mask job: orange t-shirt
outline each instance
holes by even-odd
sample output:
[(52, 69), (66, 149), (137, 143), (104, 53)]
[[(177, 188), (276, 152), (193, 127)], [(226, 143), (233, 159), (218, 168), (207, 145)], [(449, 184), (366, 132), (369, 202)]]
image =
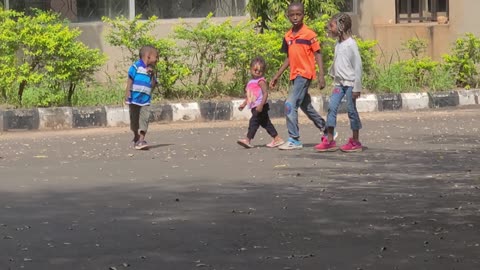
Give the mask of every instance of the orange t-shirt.
[(282, 47), (282, 51), (288, 54), (290, 69), (290, 80), (295, 79), (298, 75), (309, 79), (316, 79), (315, 58), (314, 53), (320, 50), (320, 45), (316, 33), (305, 25), (303, 25), (299, 31), (294, 35), (291, 29), (285, 34)]

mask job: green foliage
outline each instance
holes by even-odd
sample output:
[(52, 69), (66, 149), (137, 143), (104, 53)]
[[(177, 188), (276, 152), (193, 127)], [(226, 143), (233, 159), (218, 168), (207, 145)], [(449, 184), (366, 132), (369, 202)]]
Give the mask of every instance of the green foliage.
[(123, 104), (125, 92), (123, 84), (113, 83), (103, 84), (94, 83), (90, 84), (82, 84), (76, 92), (72, 98), (72, 105), (77, 106), (89, 106), (112, 105), (119, 105)]
[(379, 43), (375, 40), (363, 40), (357, 37), (355, 37), (359, 50), (362, 61), (363, 74), (362, 79), (362, 83), (363, 87), (369, 89), (374, 88), (377, 82), (377, 78), (378, 76), (379, 70), (376, 59), (377, 59), (377, 54), (375, 50), (375, 46)]
[(49, 86), (45, 85), (37, 85), (31, 86), (26, 88), (24, 92), (22, 102), (22, 106), (29, 108), (36, 107), (45, 107), (60, 106), (65, 105), (65, 94), (61, 91), (52, 91)]
[(15, 54), (18, 48), (18, 26), (16, 22), (17, 19), (20, 14), (13, 11), (6, 11), (0, 8), (0, 97), (5, 103), (8, 99), (8, 96), (11, 96), (10, 90), (12, 88), (15, 81), (16, 71), (16, 58)]
[[(49, 90), (56, 93), (67, 88), (72, 95), (76, 84), (89, 78), (105, 61), (105, 57), (97, 50), (92, 50), (76, 40), (80, 34), (79, 29), (70, 29), (67, 21), (61, 20), (57, 13), (32, 10), (32, 15), (0, 10), (1, 29), (0, 41), (2, 48), (0, 55), (2, 62), (0, 66), (1, 72), (0, 87), (3, 98), (6, 102), (21, 104), (24, 91), (29, 86), (36, 86), (46, 82)], [(13, 87), (18, 87), (16, 96), (12, 91)]]
[(379, 72), (378, 79), (374, 91), (376, 90), (397, 93), (412, 91), (425, 90), (437, 91), (450, 90), (455, 86), (453, 77), (449, 70), (438, 62), (434, 61), (427, 57), (419, 59), (414, 58), (394, 63), (390, 65), (382, 71)]
[(120, 47), (128, 52), (124, 55), (124, 61), (127, 63), (131, 63), (139, 59), (139, 50), (142, 46), (151, 45), (157, 40), (150, 34), (156, 25), (157, 17), (153, 16), (146, 20), (142, 20), (142, 15), (138, 14), (133, 20), (130, 20), (124, 16), (117, 17), (114, 19), (107, 17), (102, 17), (103, 22), (109, 24), (110, 30), (106, 36), (107, 41), (110, 45)]
[(188, 76), (191, 72), (187, 65), (183, 63), (180, 59), (181, 54), (174, 40), (168, 39), (159, 39), (151, 43), (159, 50), (159, 59), (157, 63), (156, 69), (157, 73), (156, 75), (161, 89), (161, 94), (166, 98), (171, 98), (176, 95), (175, 91), (176, 91), (175, 85), (177, 81), (182, 79)]
[[(253, 19), (258, 20), (257, 22), (262, 32), (271, 27), (270, 23), (274, 23), (278, 19), (285, 16), (289, 4), (293, 1), (287, 0), (248, 0), (247, 10)], [(330, 16), (338, 12), (345, 2), (344, 0), (303, 0), (305, 8), (305, 16), (311, 19), (315, 19), (320, 17), (325, 14), (330, 15)]]
[(419, 56), (425, 52), (427, 47), (428, 47), (428, 43), (427, 40), (418, 38), (413, 38), (408, 40), (403, 44), (404, 50), (406, 50), (410, 53), (413, 58), (419, 58)]
[(455, 74), (456, 84), (459, 86), (468, 88), (473, 87), (477, 87), (479, 84), (479, 80), (478, 76), (479, 72), (478, 66), (480, 62), (480, 39), (471, 33), (466, 33), (464, 37), (457, 39), (452, 49), (452, 53), (442, 56), (451, 73)]
[(178, 25), (174, 28), (175, 38), (186, 44), (180, 48), (185, 61), (191, 71), (193, 76), (196, 78), (195, 82), (197, 86), (202, 87), (206, 86), (219, 79), (219, 75), (226, 67), (224, 64), (224, 59), (227, 52), (230, 48), (231, 40), (236, 37), (233, 34), (235, 26), (233, 26), (230, 20), (217, 24), (213, 23), (211, 19), (212, 13), (208, 17), (196, 25), (192, 26), (185, 23)]
[(429, 89), (432, 91), (447, 91), (455, 88), (456, 84), (455, 77), (448, 68), (444, 65), (439, 65), (434, 68), (430, 73), (429, 82)]
[(405, 73), (404, 66), (400, 63), (396, 63), (389, 66), (385, 69), (380, 72), (376, 84), (376, 88), (371, 90), (379, 92), (396, 93), (400, 93), (404, 91), (408, 92), (415, 89), (413, 85), (412, 78), (408, 77), (409, 76)]
[[(123, 86), (114, 83), (100, 84), (94, 83), (88, 84), (84, 83), (80, 83), (71, 98), (71, 103), (68, 105), (75, 106), (90, 106), (113, 105), (121, 105), (124, 97), (124, 91)], [(22, 106), (31, 108), (32, 107), (42, 107), (63, 106), (67, 104), (65, 91), (53, 91), (48, 84), (44, 83), (39, 85), (27, 87), (25, 90), (23, 99)]]
[(139, 51), (142, 46), (151, 45), (157, 48), (159, 52), (159, 60), (156, 67), (157, 75), (161, 92), (166, 98), (172, 98), (175, 94), (175, 85), (177, 81), (182, 79), (190, 73), (186, 65), (180, 59), (181, 53), (173, 40), (169, 39), (156, 39), (151, 33), (156, 25), (157, 17), (153, 16), (146, 20), (142, 20), (142, 15), (138, 14), (132, 21), (123, 16), (112, 19), (105, 17), (102, 18), (103, 21), (109, 24), (111, 28), (106, 37), (109, 44), (121, 48), (126, 51), (122, 64), (128, 63), (129, 64), (139, 59)]

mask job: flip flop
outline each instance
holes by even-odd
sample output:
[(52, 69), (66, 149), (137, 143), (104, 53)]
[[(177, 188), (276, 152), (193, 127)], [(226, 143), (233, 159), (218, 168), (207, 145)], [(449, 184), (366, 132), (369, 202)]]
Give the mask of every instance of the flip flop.
[(249, 143), (250, 142), (245, 139), (240, 139), (242, 140), (238, 140), (237, 143), (245, 148), (253, 148), (254, 146)]

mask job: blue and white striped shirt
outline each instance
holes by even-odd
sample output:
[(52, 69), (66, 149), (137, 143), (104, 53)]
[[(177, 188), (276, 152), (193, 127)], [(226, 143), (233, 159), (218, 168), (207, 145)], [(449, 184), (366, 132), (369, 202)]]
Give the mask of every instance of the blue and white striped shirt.
[(151, 99), (152, 84), (152, 80), (150, 76), (147, 71), (147, 67), (144, 62), (140, 59), (131, 66), (128, 71), (128, 76), (133, 82), (132, 89), (130, 89), (130, 97), (127, 102), (129, 104), (134, 104), (140, 106), (145, 106), (150, 105)]

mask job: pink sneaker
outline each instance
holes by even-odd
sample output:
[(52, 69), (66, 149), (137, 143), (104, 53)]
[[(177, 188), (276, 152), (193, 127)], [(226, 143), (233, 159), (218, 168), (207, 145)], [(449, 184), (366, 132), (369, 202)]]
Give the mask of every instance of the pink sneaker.
[(274, 148), (279, 146), (285, 143), (282, 139), (278, 139), (278, 140), (273, 139), (271, 143), (267, 144), (266, 147), (270, 148)]
[(362, 145), (359, 141), (355, 141), (351, 138), (349, 138), (349, 140), (347, 144), (343, 145), (340, 149), (344, 152), (359, 152), (363, 151), (363, 149)]
[(338, 150), (338, 148), (336, 145), (336, 144), (335, 140), (334, 140), (330, 142), (329, 143), (327, 139), (323, 139), (322, 142), (314, 147), (318, 152), (333, 152)]

